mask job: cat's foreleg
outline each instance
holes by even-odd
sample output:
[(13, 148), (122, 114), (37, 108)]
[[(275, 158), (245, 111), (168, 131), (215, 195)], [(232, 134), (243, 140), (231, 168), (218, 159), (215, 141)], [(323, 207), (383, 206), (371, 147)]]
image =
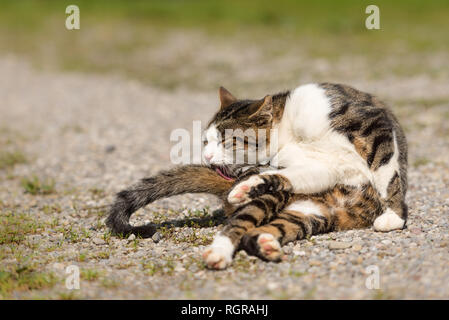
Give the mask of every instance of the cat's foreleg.
[(267, 171), (261, 174), (252, 176), (248, 179), (239, 183), (233, 187), (227, 198), (228, 202), (235, 205), (241, 205), (247, 203), (253, 199), (264, 193), (268, 190), (280, 191), (281, 190), (303, 194), (308, 194), (321, 192), (333, 187), (338, 182), (338, 173), (333, 167), (326, 163), (322, 162), (317, 162), (306, 165), (288, 167), (284, 169)]
[(386, 209), (381, 215), (376, 218), (373, 225), (375, 230), (385, 232), (404, 228), (406, 223), (408, 211), (407, 205), (404, 201), (404, 195), (400, 181), (399, 175), (397, 173), (391, 180), (388, 187), (387, 191), (387, 195), (388, 199), (384, 200)]

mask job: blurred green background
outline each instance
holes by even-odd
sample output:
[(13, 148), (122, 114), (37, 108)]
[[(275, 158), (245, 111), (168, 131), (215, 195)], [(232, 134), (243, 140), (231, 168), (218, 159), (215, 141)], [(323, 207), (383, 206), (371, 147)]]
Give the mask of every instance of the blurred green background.
[[(357, 70), (345, 71), (346, 67), (337, 68), (327, 67), (329, 63), (338, 65), (342, 60), (359, 62), (366, 67), (359, 70), (367, 79), (381, 77), (387, 72), (399, 76), (408, 76), (423, 73), (438, 77), (442, 71), (440, 63), (432, 64), (433, 55), (441, 53), (445, 59), (449, 45), (449, 1), (437, 0), (429, 1), (407, 0), (383, 1), (305, 1), (283, 0), (274, 1), (208, 0), (155, 0), (151, 1), (103, 0), (33, 0), (2, 0), (0, 6), (0, 54), (13, 53), (30, 61), (38, 68), (116, 74), (139, 80), (152, 85), (169, 89), (185, 86), (189, 88), (208, 89), (216, 87), (224, 82), (246, 85), (283, 86), (291, 84), (297, 74), (308, 74), (312, 78), (328, 79), (354, 77)], [(69, 31), (65, 28), (66, 5), (78, 4), (81, 14), (81, 30)], [(366, 30), (365, 25), (365, 9), (371, 3), (380, 7), (381, 30)], [(256, 69), (268, 67), (285, 75), (270, 77), (265, 73), (258, 74)], [(306, 60), (318, 61), (318, 66), (308, 68)], [(323, 59), (325, 67), (320, 67), (319, 59)], [(246, 68), (252, 75), (247, 75), (241, 70)]]

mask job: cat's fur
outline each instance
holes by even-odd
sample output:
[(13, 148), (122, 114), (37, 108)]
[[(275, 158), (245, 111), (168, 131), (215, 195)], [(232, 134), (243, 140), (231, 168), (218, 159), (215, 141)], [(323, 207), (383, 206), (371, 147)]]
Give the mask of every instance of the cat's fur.
[[(282, 258), (281, 246), (290, 241), (333, 230), (341, 230), (374, 226), (375, 230), (386, 231), (404, 228), (407, 216), (407, 207), (404, 201), (407, 188), (407, 147), (405, 137), (396, 119), (389, 109), (375, 97), (344, 85), (324, 83), (304, 85), (291, 91), (265, 97), (259, 100), (238, 100), (224, 88), (220, 88), (221, 108), (211, 120), (205, 133), (204, 159), (207, 166), (185, 166), (163, 172), (154, 177), (142, 180), (138, 185), (119, 193), (106, 223), (117, 233), (134, 233), (149, 237), (156, 230), (150, 226), (132, 227), (129, 223), (129, 217), (134, 211), (159, 198), (187, 192), (208, 192), (220, 196), (224, 201), (225, 211), (229, 217), (223, 229), (203, 255), (207, 266), (214, 269), (222, 269), (229, 265), (236, 250), (242, 249), (265, 260), (278, 261)], [(256, 155), (257, 163), (252, 166), (239, 166), (231, 165), (233, 150), (244, 151), (245, 159), (249, 159), (254, 149), (249, 138), (226, 140), (225, 129), (261, 129), (266, 131), (265, 139), (268, 145), (277, 132), (278, 148)], [(269, 160), (278, 164), (278, 169), (263, 167)]]

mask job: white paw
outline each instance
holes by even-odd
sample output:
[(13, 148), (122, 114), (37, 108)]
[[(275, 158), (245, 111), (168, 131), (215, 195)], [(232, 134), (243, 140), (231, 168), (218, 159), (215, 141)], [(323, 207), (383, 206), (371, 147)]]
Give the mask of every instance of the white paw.
[(234, 251), (234, 247), (232, 243), (228, 237), (220, 235), (217, 235), (212, 244), (203, 252), (202, 256), (205, 263), (208, 268), (218, 270), (224, 269), (231, 264), (232, 260), (232, 256)]
[(265, 182), (260, 176), (254, 175), (248, 179), (236, 185), (231, 191), (228, 196), (228, 203), (235, 205), (242, 205), (247, 203), (251, 201), (249, 194), (251, 188), (263, 183)]
[(375, 230), (385, 232), (398, 229), (402, 229), (404, 225), (405, 221), (398, 216), (395, 212), (388, 208), (382, 215), (376, 218), (373, 225)]
[(270, 260), (279, 260), (283, 254), (280, 243), (279, 242), (272, 234), (267, 233), (263, 233), (258, 236), (257, 242), (259, 246), (261, 254), (265, 257)]

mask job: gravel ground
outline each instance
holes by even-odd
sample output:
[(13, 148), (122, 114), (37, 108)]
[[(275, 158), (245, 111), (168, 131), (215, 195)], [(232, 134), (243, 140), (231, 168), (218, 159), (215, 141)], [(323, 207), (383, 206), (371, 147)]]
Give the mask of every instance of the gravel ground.
[[(216, 92), (182, 89), (167, 91), (117, 77), (79, 74), (65, 74), (36, 71), (17, 57), (3, 56), (0, 60), (0, 152), (21, 153), (26, 158), (26, 162), (0, 167), (0, 204), (3, 232), (12, 228), (18, 238), (0, 237), (0, 297), (6, 298), (167, 299), (334, 299), (449, 298), (449, 163), (449, 83), (423, 75), (400, 79), (390, 76), (371, 81), (346, 77), (345, 82), (378, 95), (391, 103), (406, 130), (410, 148), (409, 188), (408, 199), (410, 214), (407, 230), (379, 234), (370, 229), (331, 233), (292, 243), (284, 247), (288, 259), (280, 264), (262, 262), (241, 252), (228, 270), (217, 272), (206, 270), (200, 261), (200, 253), (220, 227), (181, 227), (163, 229), (151, 239), (122, 239), (111, 237), (103, 223), (107, 207), (115, 193), (136, 180), (170, 166), (170, 132), (176, 128), (192, 129), (192, 120), (207, 121), (217, 106)], [(184, 195), (158, 201), (137, 212), (132, 223), (181, 219), (217, 224), (218, 200), (206, 195)], [(80, 290), (69, 290), (65, 287), (66, 269), (68, 265), (77, 265), (81, 271)], [(380, 273), (379, 289), (368, 289), (366, 284), (374, 267)], [(39, 187), (34, 180), (35, 192), (24, 186), (24, 178), (35, 177), (43, 184)], [(298, 77), (298, 85), (308, 78)], [(265, 92), (261, 90), (253, 93), (262, 96)]]

